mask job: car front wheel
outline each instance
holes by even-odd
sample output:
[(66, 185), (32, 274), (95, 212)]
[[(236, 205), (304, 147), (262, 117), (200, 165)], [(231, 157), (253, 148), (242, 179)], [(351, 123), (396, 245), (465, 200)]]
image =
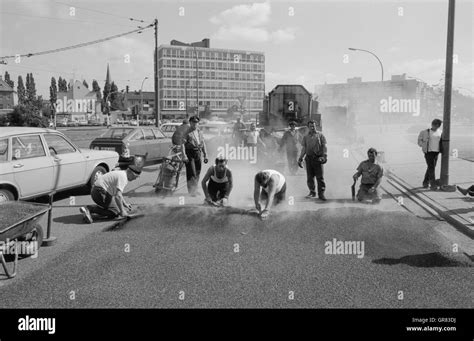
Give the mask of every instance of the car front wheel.
[(101, 166), (96, 166), (98, 167), (95, 167), (91, 175), (90, 180), (88, 184), (88, 187), (91, 189), (93, 185), (100, 175), (101, 176), (107, 173), (107, 172), (105, 168)]
[(6, 189), (0, 189), (0, 203), (9, 201), (13, 201), (14, 200), (14, 196), (12, 192)]

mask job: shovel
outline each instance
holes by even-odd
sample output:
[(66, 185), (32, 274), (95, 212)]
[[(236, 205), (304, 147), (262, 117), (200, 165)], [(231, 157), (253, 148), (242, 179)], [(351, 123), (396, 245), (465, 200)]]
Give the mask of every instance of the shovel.
[(351, 186), (351, 190), (352, 200), (355, 201), (355, 188), (357, 180), (354, 180), (353, 184)]

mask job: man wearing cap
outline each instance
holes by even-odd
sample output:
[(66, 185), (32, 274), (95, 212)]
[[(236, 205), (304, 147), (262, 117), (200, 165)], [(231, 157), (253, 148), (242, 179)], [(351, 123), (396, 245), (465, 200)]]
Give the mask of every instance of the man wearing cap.
[(281, 150), (286, 145), (286, 151), (288, 166), (289, 171), (291, 175), (295, 175), (298, 169), (298, 149), (297, 145), (301, 142), (301, 135), (296, 129), (296, 121), (289, 121), (289, 128), (284, 134), (279, 144)]
[(377, 150), (374, 148), (370, 148), (367, 153), (368, 159), (361, 162), (357, 169), (357, 172), (353, 176), (354, 182), (362, 175), (361, 184), (357, 196), (358, 201), (368, 200), (372, 199), (372, 203), (376, 204), (381, 201), (381, 196), (378, 190), (378, 186), (379, 186), (382, 180), (383, 174), (383, 169), (380, 165), (376, 163)]
[(316, 195), (314, 177), (317, 179), (317, 185), (318, 195), (321, 200), (326, 201), (325, 195), (324, 194), (326, 187), (324, 180), (323, 164), (327, 163), (327, 154), (326, 139), (324, 135), (316, 130), (316, 122), (312, 120), (308, 122), (309, 133), (303, 137), (301, 154), (298, 163), (299, 167), (302, 168), (303, 157), (306, 161), (307, 185), (310, 191), (306, 198), (314, 198)]
[(215, 165), (210, 167), (201, 182), (202, 187), (205, 197), (206, 202), (212, 205), (227, 206), (229, 196), (232, 190), (233, 186), (232, 172), (227, 166), (227, 161), (224, 157), (220, 156), (215, 159)]
[(207, 155), (207, 151), (202, 132), (198, 128), (198, 124), (200, 120), (198, 116), (193, 116), (189, 119), (190, 127), (185, 136), (184, 146), (188, 161), (186, 164), (186, 172), (188, 193), (193, 196), (197, 196), (197, 191), (201, 169), (201, 160), (204, 156), (204, 163), (208, 163)]
[(141, 169), (135, 165), (131, 165), (125, 170), (118, 170), (112, 171), (101, 176), (95, 181), (91, 191), (91, 196), (93, 200), (97, 205), (89, 205), (86, 207), (81, 207), (80, 210), (85, 221), (90, 224), (93, 222), (92, 214), (111, 219), (115, 218), (119, 216), (126, 217), (128, 214), (126, 210), (131, 210), (131, 205), (124, 200), (123, 195), (124, 190), (129, 181), (132, 181), (137, 179), (141, 173)]

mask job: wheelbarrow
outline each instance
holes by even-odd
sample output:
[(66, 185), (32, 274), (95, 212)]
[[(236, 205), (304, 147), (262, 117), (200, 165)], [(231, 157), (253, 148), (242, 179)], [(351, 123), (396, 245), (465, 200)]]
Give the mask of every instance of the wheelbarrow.
[[(7, 277), (12, 278), (16, 276), (18, 260), (19, 256), (30, 256), (36, 253), (43, 241), (43, 228), (38, 224), (38, 220), (51, 209), (51, 205), (24, 202), (18, 201), (9, 201), (0, 204), (0, 261)], [(4, 255), (9, 255), (14, 257), (12, 271), (9, 270)]]
[(179, 146), (174, 146), (170, 148), (169, 155), (165, 157), (160, 167), (157, 179), (153, 187), (155, 188), (155, 192), (161, 194), (165, 196), (170, 194), (177, 190), (180, 176), (184, 163), (184, 154)]

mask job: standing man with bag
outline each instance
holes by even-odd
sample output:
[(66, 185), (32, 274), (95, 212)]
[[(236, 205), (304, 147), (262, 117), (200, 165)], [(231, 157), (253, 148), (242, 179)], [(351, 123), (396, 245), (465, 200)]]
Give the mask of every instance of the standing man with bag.
[(202, 132), (198, 128), (198, 124), (200, 120), (197, 116), (193, 116), (189, 119), (190, 127), (185, 136), (185, 150), (188, 161), (186, 164), (186, 172), (188, 193), (192, 196), (197, 196), (197, 191), (202, 164), (201, 163), (202, 155), (204, 158), (204, 163), (208, 163), (207, 155), (207, 151)]
[(318, 197), (321, 201), (326, 201), (326, 198), (324, 194), (326, 187), (324, 180), (324, 171), (323, 166), (327, 161), (327, 148), (326, 146), (327, 142), (324, 135), (316, 130), (316, 122), (312, 120), (308, 122), (309, 133), (303, 137), (302, 144), (302, 148), (298, 164), (300, 168), (303, 168), (302, 163), (304, 156), (306, 161), (307, 185), (310, 191), (310, 193), (305, 197), (312, 198), (316, 197), (316, 189), (314, 179), (316, 176), (317, 182)]
[(427, 167), (422, 185), (425, 188), (431, 187), (431, 190), (437, 190), (435, 170), (439, 154), (442, 150), (442, 130), (440, 129), (442, 121), (438, 119), (433, 119), (430, 129), (425, 129), (420, 132), (418, 138), (418, 145), (421, 147), (424, 154)]

